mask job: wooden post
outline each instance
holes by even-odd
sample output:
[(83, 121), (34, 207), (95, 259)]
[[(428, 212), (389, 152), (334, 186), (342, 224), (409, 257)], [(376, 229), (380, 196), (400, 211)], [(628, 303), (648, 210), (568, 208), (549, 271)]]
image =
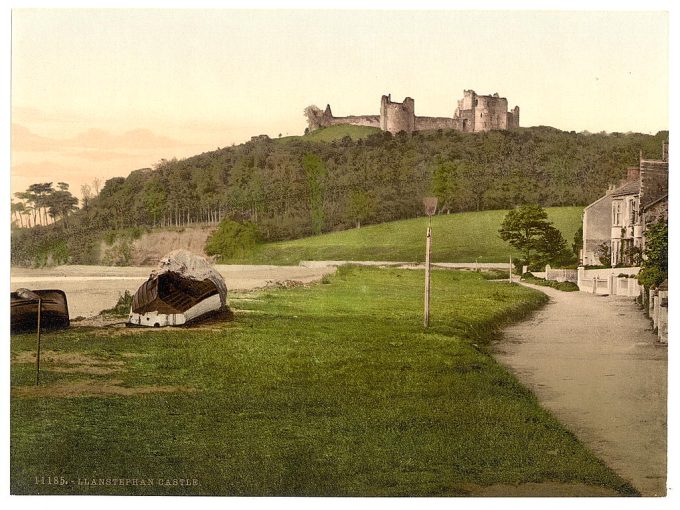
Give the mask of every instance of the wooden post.
[(38, 302), (37, 325), (37, 344), (36, 367), (36, 385), (40, 384), (39, 383), (40, 367), (40, 359), (41, 337), (41, 300), (39, 297)]
[(510, 255), (509, 260), (509, 283), (512, 283), (512, 258)]
[(426, 240), (426, 250), (425, 273), (425, 293), (424, 316), (424, 326), (426, 329), (429, 325), (429, 313), (430, 291), (430, 264), (431, 242), (431, 217), (430, 219), (430, 223), (428, 226)]

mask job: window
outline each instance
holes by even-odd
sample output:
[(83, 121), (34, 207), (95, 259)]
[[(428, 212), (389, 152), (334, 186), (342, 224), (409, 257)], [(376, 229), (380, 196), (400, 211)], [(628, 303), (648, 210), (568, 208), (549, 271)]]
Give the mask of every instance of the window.
[(611, 251), (611, 265), (614, 266), (619, 263), (619, 256), (618, 258), (620, 246), (619, 241), (614, 240), (613, 242), (612, 240)]
[(635, 199), (631, 199), (628, 205), (629, 205), (630, 223), (633, 225), (637, 224), (638, 218), (637, 204)]
[(616, 226), (620, 225), (621, 215), (621, 206), (620, 202), (615, 202), (612, 206), (612, 213), (613, 225)]

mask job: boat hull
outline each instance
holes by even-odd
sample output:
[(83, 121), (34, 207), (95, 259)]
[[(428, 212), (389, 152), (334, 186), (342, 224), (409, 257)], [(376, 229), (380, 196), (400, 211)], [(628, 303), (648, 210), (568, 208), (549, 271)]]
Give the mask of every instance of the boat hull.
[[(41, 299), (41, 330), (65, 329), (70, 326), (67, 298), (64, 292), (60, 290), (33, 290)], [(33, 332), (37, 331), (38, 307), (38, 301), (20, 297), (13, 291), (10, 295), (10, 330), (12, 334), (18, 333)]]

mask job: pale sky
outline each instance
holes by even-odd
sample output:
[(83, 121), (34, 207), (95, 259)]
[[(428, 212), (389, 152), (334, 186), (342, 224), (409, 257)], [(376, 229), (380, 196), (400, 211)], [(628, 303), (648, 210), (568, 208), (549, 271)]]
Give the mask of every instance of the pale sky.
[(32, 182), (67, 181), (78, 195), (81, 184), (126, 175), (134, 169), (152, 166), (162, 158), (181, 158), (248, 140), (253, 135), (302, 134), (306, 125), (303, 113), (304, 106), (331, 104), (335, 115), (378, 114), (381, 94), (391, 93), (394, 101), (413, 96), (417, 115), (451, 116), (464, 89), (507, 97), (511, 108), (519, 104), (521, 126), (549, 125), (563, 130), (655, 133), (668, 127), (668, 14), (661, 12), (406, 11), (143, 10), (19, 9), (12, 13), (12, 191), (21, 191)]

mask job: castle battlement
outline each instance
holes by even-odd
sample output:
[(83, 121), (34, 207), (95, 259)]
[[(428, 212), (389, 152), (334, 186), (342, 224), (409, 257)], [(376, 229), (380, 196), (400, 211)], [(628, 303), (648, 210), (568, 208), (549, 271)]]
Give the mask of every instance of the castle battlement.
[(309, 131), (333, 125), (345, 124), (375, 127), (394, 133), (402, 131), (409, 132), (432, 129), (453, 129), (464, 132), (483, 132), (493, 130), (503, 130), (519, 127), (519, 107), (515, 106), (512, 111), (508, 111), (508, 100), (497, 93), (490, 95), (478, 95), (474, 90), (465, 90), (463, 98), (458, 101), (453, 117), (419, 117), (415, 115), (415, 100), (407, 96), (402, 103), (392, 101), (390, 94), (381, 96), (380, 115), (363, 115), (340, 117), (334, 117), (329, 104), (324, 111), (312, 105), (305, 109)]

